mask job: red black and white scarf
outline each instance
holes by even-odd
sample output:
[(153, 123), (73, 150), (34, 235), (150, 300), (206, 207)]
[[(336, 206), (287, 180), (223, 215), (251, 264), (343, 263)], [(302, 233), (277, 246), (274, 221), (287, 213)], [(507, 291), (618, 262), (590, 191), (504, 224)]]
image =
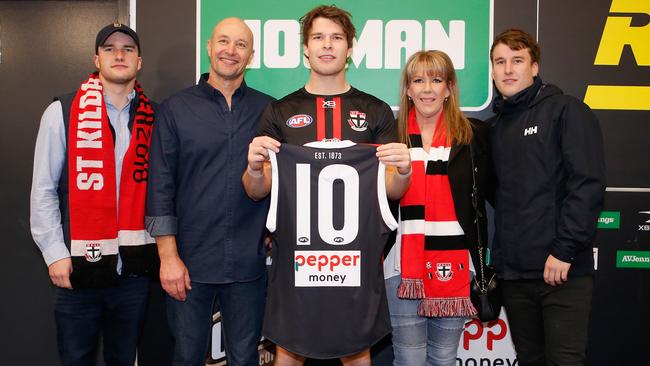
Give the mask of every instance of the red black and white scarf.
[(447, 172), (447, 165), (451, 149), (446, 140), (446, 128), (442, 113), (439, 117), (437, 131), (434, 135), (429, 152), (424, 151), (419, 127), (416, 121), (414, 110), (410, 110), (408, 125), (408, 133), (411, 144), (410, 152), (412, 163), (411, 185), (400, 201), (401, 257), (401, 270), (402, 282), (398, 289), (398, 297), (408, 299), (422, 299), (418, 309), (419, 316), (433, 317), (473, 316), (476, 312), (470, 300), (469, 252), (466, 248), (464, 233), (457, 220)]
[(119, 202), (117, 201), (114, 144), (104, 101), (103, 88), (97, 73), (93, 73), (79, 88), (71, 106), (68, 133), (68, 177), (70, 224), (70, 249), (73, 262), (72, 287), (99, 287), (113, 284), (116, 279), (116, 268), (118, 251), (123, 261), (122, 271), (123, 275), (144, 274), (153, 271), (157, 263), (155, 241), (146, 231), (144, 225), (144, 215), (148, 168), (148, 155), (154, 115), (150, 100), (146, 97), (139, 83), (134, 84), (138, 99), (129, 146), (123, 160), (120, 182)]

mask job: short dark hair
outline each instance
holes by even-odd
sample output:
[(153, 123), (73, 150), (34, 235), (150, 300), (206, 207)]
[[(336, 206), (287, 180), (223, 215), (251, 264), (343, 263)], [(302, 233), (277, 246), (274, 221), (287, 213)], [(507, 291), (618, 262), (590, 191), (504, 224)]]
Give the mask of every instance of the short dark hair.
[(504, 44), (512, 50), (516, 50), (527, 49), (531, 57), (531, 61), (534, 63), (539, 63), (541, 54), (541, 51), (537, 42), (530, 34), (520, 29), (512, 28), (504, 31), (496, 36), (490, 50), (490, 60), (493, 61), (493, 49), (499, 44)]
[(353, 40), (356, 35), (356, 30), (351, 20), (351, 14), (347, 11), (332, 5), (321, 5), (311, 10), (302, 17), (300, 19), (302, 30), (303, 45), (307, 45), (308, 43), (309, 36), (313, 23), (316, 18), (326, 18), (341, 26), (346, 36), (347, 44), (348, 42), (348, 48), (353, 48)]

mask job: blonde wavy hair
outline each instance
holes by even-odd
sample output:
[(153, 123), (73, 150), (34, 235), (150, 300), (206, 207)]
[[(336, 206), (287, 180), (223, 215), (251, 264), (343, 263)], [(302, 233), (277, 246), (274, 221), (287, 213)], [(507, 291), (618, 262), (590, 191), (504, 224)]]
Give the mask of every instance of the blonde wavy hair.
[[(401, 74), (400, 87), (400, 106), (397, 123), (400, 142), (411, 146), (407, 132), (409, 112), (414, 106), (414, 102), (407, 96), (407, 91), (412, 80), (417, 74), (438, 77), (446, 81), (450, 94), (447, 100), (443, 102), (443, 118), (446, 123), (447, 143), (469, 144), (473, 135), (471, 123), (460, 110), (460, 103), (456, 73), (451, 60), (447, 54), (438, 50), (417, 51), (409, 58)], [(436, 135), (440, 132), (436, 130)]]

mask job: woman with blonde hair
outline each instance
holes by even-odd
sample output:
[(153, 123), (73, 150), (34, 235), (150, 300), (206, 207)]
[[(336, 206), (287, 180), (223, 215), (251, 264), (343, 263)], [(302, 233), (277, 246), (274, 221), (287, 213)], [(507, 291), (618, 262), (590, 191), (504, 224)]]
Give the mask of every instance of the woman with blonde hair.
[[(393, 332), (394, 365), (455, 365), (458, 345), (466, 320), (477, 313), (470, 300), (470, 281), (475, 275), (474, 265), (479, 266), (478, 231), (486, 238), (485, 197), (492, 177), (487, 142), (487, 126), (480, 121), (466, 118), (461, 111), (456, 74), (450, 59), (443, 51), (431, 50), (417, 52), (409, 58), (402, 73), (400, 88), (400, 106), (398, 125), (400, 140), (409, 146), (412, 164), (411, 186), (400, 201), (400, 217), (396, 243), (385, 260), (384, 267), (389, 307)], [(472, 193), (475, 186), (476, 190), (475, 201)]]

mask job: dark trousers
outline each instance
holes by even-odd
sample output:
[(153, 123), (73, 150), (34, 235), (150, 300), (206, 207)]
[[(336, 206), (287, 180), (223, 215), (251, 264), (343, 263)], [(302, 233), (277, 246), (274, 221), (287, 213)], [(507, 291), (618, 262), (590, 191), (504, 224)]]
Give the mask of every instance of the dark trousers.
[(223, 339), (225, 344), (227, 361), (228, 365), (239, 366), (246, 366), (259, 365), (259, 355), (257, 349), (261, 336), (261, 331), (266, 295), (266, 276), (262, 277), (256, 280), (248, 282), (225, 284), (210, 284), (191, 282), (192, 290), (187, 291), (187, 297), (185, 301), (178, 301), (167, 295), (167, 309), (170, 328), (175, 339), (174, 357), (173, 366), (205, 366), (212, 323), (213, 308), (216, 301), (218, 303), (222, 319)]
[(150, 279), (144, 277), (121, 277), (116, 287), (105, 288), (72, 290), (57, 288), (55, 304), (55, 318), (59, 353), (62, 365), (67, 366), (86, 366), (95, 364), (99, 337), (103, 336), (103, 356), (106, 366), (133, 366), (136, 356), (136, 347), (141, 333), (149, 290)]
[(568, 282), (554, 287), (547, 284), (542, 280), (503, 280), (504, 303), (518, 360), (521, 366), (538, 366), (552, 365), (571, 366), (584, 364), (587, 340), (588, 325), (591, 306), (593, 280), (591, 276), (569, 277)]

